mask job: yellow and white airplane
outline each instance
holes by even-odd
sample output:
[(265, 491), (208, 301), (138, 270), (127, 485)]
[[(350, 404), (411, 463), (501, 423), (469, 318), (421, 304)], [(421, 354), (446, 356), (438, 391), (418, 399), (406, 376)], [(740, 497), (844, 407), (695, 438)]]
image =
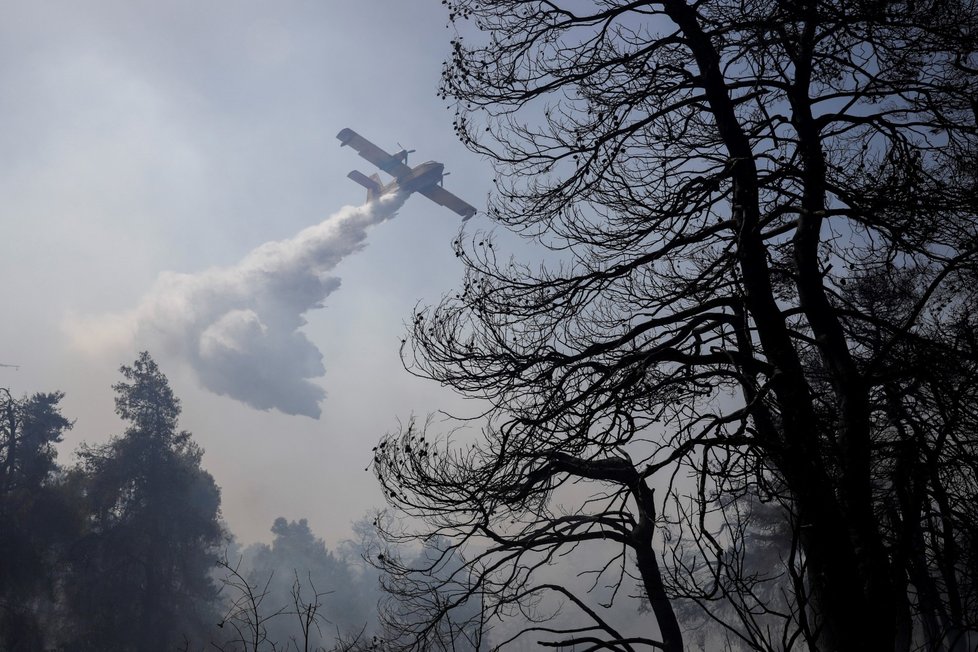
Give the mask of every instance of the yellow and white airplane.
[(402, 150), (392, 155), (372, 143), (349, 128), (345, 128), (336, 135), (342, 146), (349, 145), (362, 157), (393, 177), (394, 181), (384, 184), (376, 173), (368, 177), (355, 169), (347, 175), (350, 179), (367, 188), (369, 201), (384, 194), (397, 190), (420, 193), (437, 203), (447, 207), (463, 217), (463, 222), (476, 215), (477, 209), (443, 188), (444, 166), (441, 162), (429, 161), (412, 167), (407, 164), (407, 155), (415, 150)]

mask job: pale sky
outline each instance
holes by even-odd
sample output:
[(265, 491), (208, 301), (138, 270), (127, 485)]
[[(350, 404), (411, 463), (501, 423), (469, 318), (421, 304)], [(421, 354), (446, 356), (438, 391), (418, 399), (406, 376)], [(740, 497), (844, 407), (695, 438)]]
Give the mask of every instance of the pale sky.
[[(366, 227), (365, 247), (322, 269), (343, 283), (325, 298), (324, 307), (306, 313), (302, 333), (321, 354), (325, 375), (312, 381), (326, 392), (319, 419), (258, 410), (210, 391), (177, 345), (116, 332), (111, 316), (133, 314), (152, 301), (168, 278), (201, 279), (244, 267), (255, 248), (272, 241), (300, 242), (303, 230), (364, 199), (364, 189), (344, 177), (349, 170), (375, 171), (334, 136), (349, 126), (389, 151), (414, 147), (411, 163), (439, 159), (452, 173), (445, 187), (482, 210), (492, 177), (488, 163), (464, 149), (453, 136), (451, 111), (435, 95), (442, 62), (450, 51), (446, 12), (438, 0), (309, 0), (305, 1), (187, 0), (3, 0), (0, 27), (0, 206), (4, 228), (0, 245), (4, 314), (0, 327), (0, 361), (21, 369), (0, 368), (0, 384), (17, 393), (65, 390), (64, 414), (77, 420), (62, 449), (61, 461), (69, 464), (80, 441), (99, 442), (120, 431), (109, 386), (119, 379), (117, 369), (147, 345), (184, 404), (182, 424), (206, 450), (204, 463), (223, 490), (223, 516), (242, 543), (268, 539), (274, 517), (304, 518), (330, 545), (349, 535), (349, 524), (383, 502), (370, 473), (365, 472), (375, 440), (413, 412), (422, 415), (439, 408), (461, 409), (459, 400), (437, 386), (414, 379), (401, 368), (397, 348), (416, 302), (433, 302), (460, 282), (461, 272), (450, 245), (461, 225), (457, 215), (418, 196), (411, 197), (392, 220)], [(492, 226), (482, 214), (466, 224), (469, 232)]]

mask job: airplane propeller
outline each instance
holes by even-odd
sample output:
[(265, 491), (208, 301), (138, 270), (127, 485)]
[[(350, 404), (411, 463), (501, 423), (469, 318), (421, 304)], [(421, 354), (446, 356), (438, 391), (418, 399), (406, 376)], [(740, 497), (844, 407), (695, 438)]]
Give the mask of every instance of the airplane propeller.
[(408, 159), (408, 155), (415, 152), (417, 150), (411, 149), (409, 150), (405, 148), (398, 142), (397, 145), (401, 150), (397, 155), (399, 159), (400, 159), (402, 163), (407, 164)]
[(441, 176), (441, 179), (439, 179), (439, 183), (443, 188), (444, 186), (444, 177), (448, 176), (452, 173), (450, 172), (443, 172)]

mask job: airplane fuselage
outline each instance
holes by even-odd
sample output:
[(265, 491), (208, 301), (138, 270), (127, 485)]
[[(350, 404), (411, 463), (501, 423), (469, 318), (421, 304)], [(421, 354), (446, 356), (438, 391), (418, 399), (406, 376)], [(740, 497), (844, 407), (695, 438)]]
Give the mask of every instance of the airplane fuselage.
[(429, 161), (413, 167), (409, 173), (397, 177), (395, 182), (398, 188), (407, 192), (415, 192), (421, 189), (440, 183), (442, 179), (444, 171), (444, 164), (433, 161)]

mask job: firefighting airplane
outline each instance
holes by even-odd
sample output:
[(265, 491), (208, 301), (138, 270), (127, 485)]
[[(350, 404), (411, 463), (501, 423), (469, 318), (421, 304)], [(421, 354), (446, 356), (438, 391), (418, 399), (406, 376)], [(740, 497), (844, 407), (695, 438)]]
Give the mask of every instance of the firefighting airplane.
[(349, 128), (345, 128), (336, 135), (342, 146), (349, 145), (362, 157), (392, 176), (394, 180), (385, 185), (376, 173), (368, 177), (355, 169), (347, 175), (350, 179), (367, 188), (369, 201), (394, 190), (402, 190), (408, 193), (419, 192), (435, 202), (447, 207), (463, 217), (463, 222), (474, 216), (478, 210), (443, 188), (442, 181), (447, 174), (442, 163), (430, 161), (411, 167), (407, 165), (407, 155), (415, 150), (402, 150), (393, 155), (389, 154)]

